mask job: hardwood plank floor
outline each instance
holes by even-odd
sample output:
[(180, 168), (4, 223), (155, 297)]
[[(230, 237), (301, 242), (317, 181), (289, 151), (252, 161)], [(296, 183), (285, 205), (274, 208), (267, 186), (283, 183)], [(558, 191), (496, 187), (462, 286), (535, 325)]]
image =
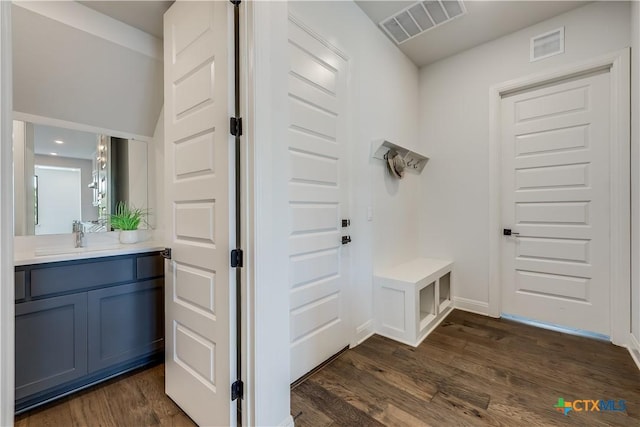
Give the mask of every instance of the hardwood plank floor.
[(52, 403), (17, 416), (15, 422), (15, 427), (65, 427), (69, 426), (114, 427), (168, 426), (177, 427), (192, 427), (196, 425), (164, 393), (164, 365), (160, 364), (150, 368), (130, 373), (90, 388)]
[[(379, 336), (374, 336), (355, 348), (347, 351), (291, 391), (291, 404), (296, 426), (485, 426), (555, 426), (560, 425), (599, 426), (640, 426), (640, 372), (626, 350), (608, 343), (532, 327), (501, 319), (495, 319), (455, 310), (417, 349)], [(626, 400), (626, 409), (620, 412), (604, 411), (572, 411), (566, 416), (554, 409), (559, 397), (567, 401), (589, 399)]]

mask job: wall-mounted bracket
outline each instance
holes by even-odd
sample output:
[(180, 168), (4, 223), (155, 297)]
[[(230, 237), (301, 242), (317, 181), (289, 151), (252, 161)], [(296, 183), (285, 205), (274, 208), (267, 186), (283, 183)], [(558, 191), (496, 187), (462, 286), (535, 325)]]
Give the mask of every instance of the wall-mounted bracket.
[(420, 174), (424, 168), (429, 159), (429, 158), (421, 154), (391, 142), (384, 139), (381, 139), (372, 141), (371, 146), (371, 155), (372, 157), (386, 162), (386, 154), (391, 150), (395, 150), (405, 161), (407, 166), (406, 166), (405, 170), (411, 173)]

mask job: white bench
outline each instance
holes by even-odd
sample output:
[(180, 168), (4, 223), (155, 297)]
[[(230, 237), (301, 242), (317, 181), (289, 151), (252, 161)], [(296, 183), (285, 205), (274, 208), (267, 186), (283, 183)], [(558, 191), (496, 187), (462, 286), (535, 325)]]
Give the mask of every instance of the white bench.
[(453, 282), (452, 277), (452, 261), (424, 258), (418, 258), (406, 263), (401, 264), (388, 269), (377, 271), (374, 276), (374, 316), (377, 333), (384, 336), (415, 347), (419, 345), (426, 337), (446, 316), (452, 309), (451, 299)]

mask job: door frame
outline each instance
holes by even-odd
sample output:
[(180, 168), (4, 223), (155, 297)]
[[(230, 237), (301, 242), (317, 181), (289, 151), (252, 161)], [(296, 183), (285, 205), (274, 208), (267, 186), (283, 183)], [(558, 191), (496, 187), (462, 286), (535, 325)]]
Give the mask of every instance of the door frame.
[(626, 48), (584, 62), (546, 72), (531, 75), (494, 85), (490, 88), (489, 183), (489, 282), (488, 315), (495, 317), (501, 317), (502, 298), (501, 267), (502, 269), (501, 197), (500, 191), (501, 177), (501, 98), (508, 94), (588, 74), (598, 70), (610, 69), (611, 119), (610, 175), (611, 179), (610, 212), (611, 223), (610, 228), (611, 245), (610, 250), (611, 267), (610, 272), (611, 287), (610, 312), (610, 338), (612, 343), (622, 346), (627, 346), (629, 337), (630, 313), (629, 297), (631, 290), (631, 253), (630, 230), (631, 213), (630, 198), (631, 193), (630, 156), (630, 49)]
[(0, 425), (13, 425), (14, 415), (14, 377), (15, 373), (14, 356), (14, 312), (15, 308), (14, 299), (13, 223), (13, 178), (12, 129), (13, 124), (11, 34), (11, 12), (12, 2), (0, 2), (0, 195), (0, 284), (0, 350)]

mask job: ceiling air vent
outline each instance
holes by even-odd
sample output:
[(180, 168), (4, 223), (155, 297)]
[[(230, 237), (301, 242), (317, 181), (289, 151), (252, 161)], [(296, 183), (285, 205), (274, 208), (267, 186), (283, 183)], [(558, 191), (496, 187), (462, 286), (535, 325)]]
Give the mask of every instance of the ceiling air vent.
[(555, 30), (541, 34), (530, 39), (530, 62), (536, 61), (556, 55), (564, 53), (564, 26)]
[(418, 2), (383, 20), (380, 25), (387, 34), (398, 44), (400, 44), (416, 36), (465, 14), (466, 10), (462, 0), (430, 0), (428, 1)]

